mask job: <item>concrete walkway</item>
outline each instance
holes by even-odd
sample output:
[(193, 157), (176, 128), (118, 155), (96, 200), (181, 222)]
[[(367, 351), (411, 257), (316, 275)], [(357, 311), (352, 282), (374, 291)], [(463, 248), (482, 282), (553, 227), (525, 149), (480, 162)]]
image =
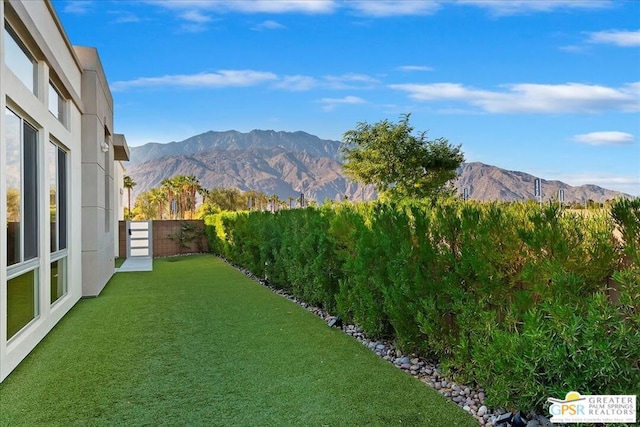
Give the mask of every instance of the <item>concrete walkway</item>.
[(149, 271), (153, 271), (153, 259), (149, 257), (132, 257), (126, 259), (124, 263), (115, 271), (118, 272), (128, 272)]

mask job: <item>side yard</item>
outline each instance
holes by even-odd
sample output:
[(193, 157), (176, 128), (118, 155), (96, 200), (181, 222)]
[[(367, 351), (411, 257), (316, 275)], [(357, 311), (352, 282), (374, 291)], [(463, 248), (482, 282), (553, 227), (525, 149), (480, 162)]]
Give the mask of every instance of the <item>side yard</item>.
[(359, 343), (327, 325), (311, 313), (271, 292), (212, 256), (202, 255), (155, 260), (153, 272), (121, 273), (114, 276), (99, 298), (80, 301), (23, 363), (0, 386), (0, 425), (250, 425), (271, 426), (294, 425), (325, 426), (390, 425), (469, 426), (478, 425), (474, 419), (428, 387), (384, 361)]

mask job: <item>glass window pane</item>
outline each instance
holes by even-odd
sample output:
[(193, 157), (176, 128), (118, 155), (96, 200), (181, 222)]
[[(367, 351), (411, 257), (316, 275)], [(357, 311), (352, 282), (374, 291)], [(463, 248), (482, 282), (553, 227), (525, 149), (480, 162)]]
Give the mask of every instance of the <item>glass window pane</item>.
[(38, 192), (38, 187), (37, 183), (38, 179), (37, 132), (35, 129), (25, 122), (23, 125), (23, 153), (24, 157), (23, 164), (23, 206), (24, 210), (23, 221), (24, 245), (23, 262), (38, 257), (38, 214), (37, 210)]
[(56, 252), (58, 248), (57, 232), (58, 228), (57, 224), (58, 216), (58, 204), (57, 200), (58, 194), (58, 184), (57, 180), (58, 176), (57, 168), (58, 164), (58, 148), (54, 143), (50, 143), (49, 146), (48, 165), (49, 181), (49, 205), (50, 227), (51, 233), (50, 248), (51, 252)]
[(6, 174), (7, 196), (6, 204), (7, 212), (7, 264), (8, 266), (21, 262), (21, 207), (22, 182), (21, 165), (22, 154), (21, 143), (21, 119), (10, 110), (6, 108), (5, 113), (6, 159)]
[(19, 40), (7, 26), (5, 26), (5, 62), (8, 67), (25, 85), (30, 91), (35, 93), (35, 79), (36, 71), (35, 63), (22, 44)]
[(53, 84), (50, 81), (49, 86), (49, 110), (59, 121), (63, 122), (64, 104), (64, 98), (60, 94)]
[(49, 110), (56, 118), (60, 118), (58, 116), (58, 94), (54, 86), (50, 83), (49, 84), (49, 94), (48, 96), (49, 100), (48, 105), (49, 103)]
[(51, 298), (50, 302), (53, 303), (61, 297), (66, 294), (66, 257), (58, 260), (51, 263)]
[(62, 149), (58, 148), (58, 237), (58, 245), (59, 250), (67, 248), (67, 189), (67, 165), (66, 158), (67, 154)]
[(15, 278), (8, 280), (7, 285), (7, 339), (12, 337), (32, 320), (37, 316), (37, 299), (35, 290), (37, 285), (36, 280), (36, 270), (32, 270)]

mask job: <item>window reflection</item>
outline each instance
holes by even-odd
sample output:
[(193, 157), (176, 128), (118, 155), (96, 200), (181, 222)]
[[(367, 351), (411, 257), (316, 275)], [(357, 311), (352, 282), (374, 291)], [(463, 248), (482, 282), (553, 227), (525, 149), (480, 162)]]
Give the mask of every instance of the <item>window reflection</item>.
[(35, 63), (26, 49), (12, 30), (5, 24), (5, 62), (8, 67), (22, 82), (31, 92), (35, 93), (35, 84), (36, 68)]

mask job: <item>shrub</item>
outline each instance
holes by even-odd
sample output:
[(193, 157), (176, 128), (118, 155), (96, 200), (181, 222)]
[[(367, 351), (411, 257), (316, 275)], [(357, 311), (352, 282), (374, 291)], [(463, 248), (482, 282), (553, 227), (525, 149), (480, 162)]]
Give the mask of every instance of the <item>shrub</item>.
[[(585, 394), (627, 394), (640, 392), (640, 201), (617, 201), (611, 205), (611, 214), (582, 215), (567, 212), (554, 205), (542, 208), (536, 203), (483, 203), (451, 201), (429, 202), (338, 204), (289, 211), (218, 214), (207, 218), (207, 233), (213, 251), (232, 260), (305, 301), (334, 311), (376, 337), (392, 339), (404, 350), (438, 358), (449, 375), (467, 381), (475, 381), (486, 390), (489, 404), (520, 410), (542, 409), (548, 396), (561, 396), (573, 389)], [(617, 227), (621, 240), (612, 236)]]

